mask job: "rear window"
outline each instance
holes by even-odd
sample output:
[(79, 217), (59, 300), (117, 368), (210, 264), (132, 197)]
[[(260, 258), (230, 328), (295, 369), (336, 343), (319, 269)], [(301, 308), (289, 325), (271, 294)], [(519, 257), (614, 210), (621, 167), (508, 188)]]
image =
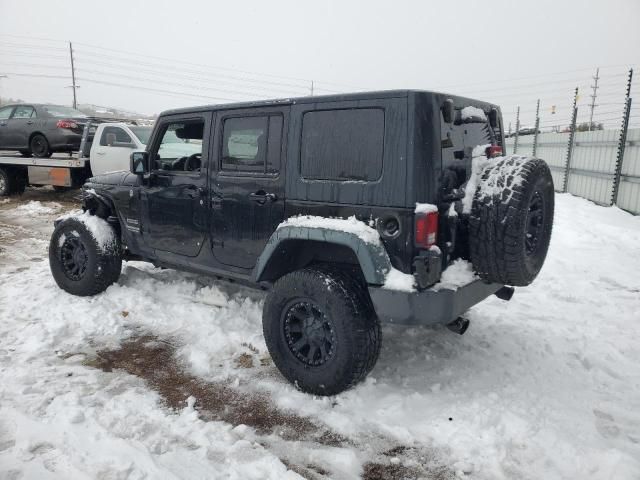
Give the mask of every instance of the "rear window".
[(50, 115), (57, 118), (64, 118), (68, 117), (79, 118), (86, 118), (87, 116), (83, 113), (70, 107), (50, 105), (46, 105), (41, 107), (43, 111), (47, 112)]
[(357, 109), (328, 110), (307, 112), (303, 117), (300, 166), (301, 176), (306, 179), (344, 181), (377, 181), (382, 174), (383, 160), (384, 128), (384, 110), (379, 108), (361, 108)]
[(134, 134), (140, 141), (142, 143), (146, 145), (148, 143), (152, 129), (151, 127), (130, 127), (130, 129)]

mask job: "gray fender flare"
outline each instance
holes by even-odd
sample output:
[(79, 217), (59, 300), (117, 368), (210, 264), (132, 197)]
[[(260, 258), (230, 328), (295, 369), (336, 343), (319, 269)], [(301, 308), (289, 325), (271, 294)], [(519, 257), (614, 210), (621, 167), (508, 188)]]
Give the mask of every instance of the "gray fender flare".
[(371, 285), (383, 285), (387, 274), (392, 267), (389, 257), (381, 242), (377, 244), (368, 243), (356, 234), (324, 227), (320, 228), (299, 226), (284, 226), (277, 229), (270, 237), (253, 270), (254, 281), (259, 282), (270, 259), (281, 243), (290, 240), (308, 240), (340, 245), (350, 248), (356, 256), (367, 283)]

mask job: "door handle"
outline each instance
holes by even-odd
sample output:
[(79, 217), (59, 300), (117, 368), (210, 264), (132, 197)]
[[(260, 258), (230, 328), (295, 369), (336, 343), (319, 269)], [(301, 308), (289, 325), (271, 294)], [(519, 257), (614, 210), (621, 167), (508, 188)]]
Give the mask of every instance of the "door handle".
[(7, 122), (0, 122), (0, 126), (6, 126), (7, 124)]
[(27, 121), (26, 123), (27, 125), (31, 125), (35, 122), (31, 121)]
[(263, 205), (267, 203), (271, 203), (277, 200), (277, 196), (275, 194), (267, 192), (260, 190), (249, 194), (249, 198), (253, 201), (261, 205)]

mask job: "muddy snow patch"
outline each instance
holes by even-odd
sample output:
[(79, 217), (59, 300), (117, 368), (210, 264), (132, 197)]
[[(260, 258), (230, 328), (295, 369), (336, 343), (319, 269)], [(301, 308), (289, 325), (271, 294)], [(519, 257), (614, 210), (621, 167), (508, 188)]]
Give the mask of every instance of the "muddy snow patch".
[(56, 202), (49, 202), (43, 203), (39, 201), (34, 201), (32, 200), (25, 204), (20, 205), (15, 208), (15, 212), (20, 214), (29, 215), (42, 215), (53, 214), (58, 212), (63, 208), (60, 204)]

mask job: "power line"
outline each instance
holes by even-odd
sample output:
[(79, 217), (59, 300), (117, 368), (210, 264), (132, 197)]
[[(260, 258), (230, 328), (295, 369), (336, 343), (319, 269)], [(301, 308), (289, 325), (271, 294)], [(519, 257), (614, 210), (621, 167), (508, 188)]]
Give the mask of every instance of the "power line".
[(142, 82), (150, 82), (172, 86), (202, 90), (217, 91), (231, 94), (242, 95), (247, 95), (259, 98), (265, 95), (259, 93), (236, 90), (228, 90), (214, 87), (210, 87), (191, 84), (187, 84), (149, 78), (120, 74), (109, 73), (93, 71), (82, 69), (80, 69), (81, 73), (95, 74), (100, 75), (127, 79)]
[[(196, 80), (204, 81), (203, 77), (221, 84), (232, 85), (238, 85), (240, 80), (237, 78), (235, 82), (223, 81), (218, 80), (215, 75), (193, 71), (186, 72), (193, 72), (196, 76), (190, 75), (180, 72), (168, 72), (164, 70), (150, 68), (138, 67), (134, 71), (157, 76), (164, 78), (168, 76), (175, 78), (180, 78), (188, 80)], [(78, 58), (80, 70), (87, 70), (81, 65), (85, 64), (96, 67), (106, 67), (110, 69), (123, 70), (115, 65), (103, 62), (99, 62)], [(267, 89), (285, 91), (290, 95), (291, 89), (287, 87), (288, 89), (278, 86), (273, 87), (269, 86), (262, 86), (264, 82), (253, 81), (258, 85), (247, 84), (242, 86), (243, 88), (269, 90)], [(306, 90), (305, 86), (294, 87), (300, 90)], [(112, 73), (106, 72), (100, 72), (98, 73), (110, 75)], [(267, 81), (265, 85), (271, 85)]]
[(191, 94), (183, 92), (178, 92), (167, 90), (151, 88), (119, 83), (79, 77), (77, 80), (84, 82), (127, 88), (165, 94), (187, 98), (200, 98), (233, 102), (237, 102), (237, 99)]

